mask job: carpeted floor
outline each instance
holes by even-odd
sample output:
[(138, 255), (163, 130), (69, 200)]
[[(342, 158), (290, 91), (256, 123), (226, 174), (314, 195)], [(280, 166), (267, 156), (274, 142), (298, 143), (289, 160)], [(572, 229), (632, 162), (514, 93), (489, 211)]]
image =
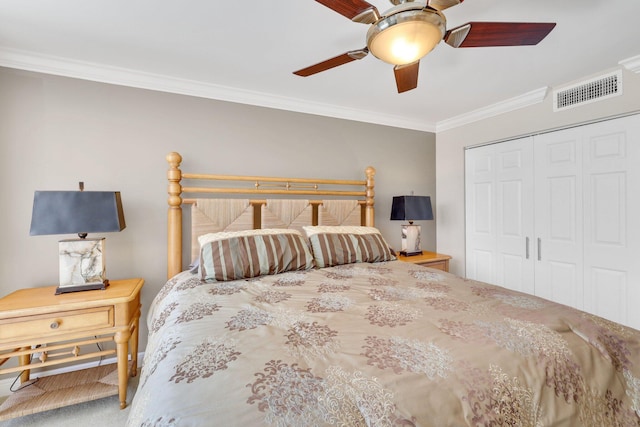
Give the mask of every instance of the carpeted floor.
[[(31, 427), (35, 426), (58, 427), (80, 426), (97, 427), (112, 427), (124, 426), (129, 412), (129, 406), (122, 410), (119, 409), (118, 395), (108, 397), (29, 415), (5, 421), (0, 421), (0, 427)], [(129, 378), (127, 397), (128, 404), (130, 404), (138, 384), (138, 377)]]

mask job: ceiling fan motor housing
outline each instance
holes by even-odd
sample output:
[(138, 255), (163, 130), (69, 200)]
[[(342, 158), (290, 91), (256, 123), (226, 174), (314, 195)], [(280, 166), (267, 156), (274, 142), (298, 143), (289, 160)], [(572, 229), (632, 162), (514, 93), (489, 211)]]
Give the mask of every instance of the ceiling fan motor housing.
[(371, 25), (367, 33), (367, 46), (370, 52), (379, 59), (394, 65), (402, 65), (412, 63), (425, 56), (443, 39), (446, 29), (446, 19), (443, 14), (420, 3), (406, 2), (394, 7), (387, 11), (381, 19)]

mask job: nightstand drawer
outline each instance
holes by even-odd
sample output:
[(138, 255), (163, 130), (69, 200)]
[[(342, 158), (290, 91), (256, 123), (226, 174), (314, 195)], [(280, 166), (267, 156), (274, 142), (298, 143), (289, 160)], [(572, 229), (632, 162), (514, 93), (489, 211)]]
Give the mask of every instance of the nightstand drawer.
[(60, 312), (51, 314), (47, 314), (14, 318), (4, 322), (0, 322), (0, 341), (7, 341), (27, 339), (34, 337), (40, 337), (44, 335), (53, 335), (90, 330), (113, 327), (114, 323), (113, 306), (106, 306), (94, 308)]
[(438, 261), (434, 262), (429, 262), (419, 263), (417, 264), (422, 265), (431, 268), (438, 269), (444, 271), (448, 271), (448, 261)]
[(411, 256), (404, 256), (400, 254), (397, 257), (400, 261), (413, 263), (419, 265), (427, 267), (441, 270), (447, 272), (449, 271), (449, 261), (451, 258), (451, 256), (427, 251), (423, 251), (422, 254)]

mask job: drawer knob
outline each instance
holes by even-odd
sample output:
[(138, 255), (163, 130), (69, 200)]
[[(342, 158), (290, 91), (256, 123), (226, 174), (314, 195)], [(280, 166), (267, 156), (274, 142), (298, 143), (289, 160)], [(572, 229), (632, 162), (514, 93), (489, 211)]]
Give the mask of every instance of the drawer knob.
[(51, 329), (57, 329), (59, 326), (59, 322), (55, 321), (51, 323), (50, 326)]

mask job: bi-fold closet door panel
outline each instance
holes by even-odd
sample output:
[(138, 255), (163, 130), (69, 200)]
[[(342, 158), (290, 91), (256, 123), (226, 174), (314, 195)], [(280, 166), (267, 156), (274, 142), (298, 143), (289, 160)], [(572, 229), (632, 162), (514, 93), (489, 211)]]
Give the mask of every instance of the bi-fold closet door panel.
[(496, 177), (495, 166), (495, 145), (489, 145), (465, 151), (465, 198), (466, 214), (465, 218), (466, 242), (466, 276), (473, 279), (497, 284), (496, 273), (496, 255), (497, 245), (496, 241), (495, 196), (495, 181)]
[(467, 150), (465, 154), (466, 164), (466, 195), (467, 277), (530, 293), (584, 310), (640, 329), (640, 310), (635, 308), (640, 302), (640, 115), (632, 116)]
[(582, 176), (583, 130), (580, 127), (539, 135), (534, 138), (535, 177), (534, 208), (535, 213), (534, 226), (535, 259), (534, 263), (535, 287), (535, 294), (544, 298), (581, 309), (583, 308), (583, 183)]
[(640, 114), (623, 118), (591, 125), (588, 133), (584, 135), (584, 160), (583, 171), (584, 193), (583, 201), (584, 205), (584, 310), (640, 329), (640, 233)]
[(466, 185), (466, 243), (467, 277), (530, 293), (534, 292), (533, 264), (530, 260), (533, 254), (531, 237), (533, 233), (533, 161), (531, 137), (480, 147), (466, 151), (465, 175)]
[(640, 329), (640, 311), (636, 308), (640, 300), (640, 116), (636, 115), (541, 135), (534, 137), (535, 169), (535, 226), (536, 242), (540, 242), (535, 264), (535, 294)]

